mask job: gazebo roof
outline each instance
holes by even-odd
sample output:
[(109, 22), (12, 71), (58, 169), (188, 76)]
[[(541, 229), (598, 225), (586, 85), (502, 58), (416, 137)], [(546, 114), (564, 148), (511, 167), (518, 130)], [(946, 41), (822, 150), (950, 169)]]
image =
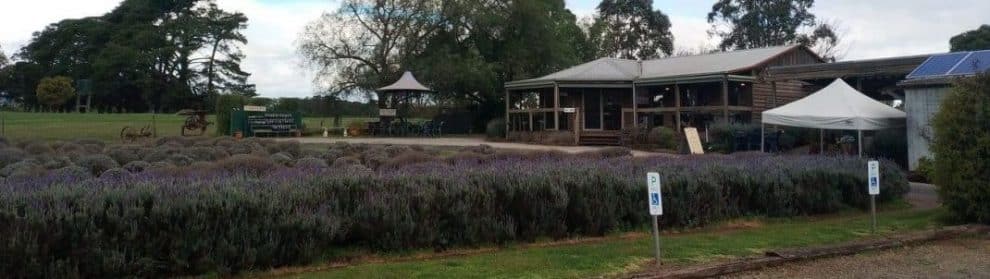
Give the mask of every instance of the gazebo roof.
[(419, 82), (418, 82), (411, 72), (406, 71), (399, 80), (392, 84), (378, 89), (378, 91), (382, 92), (391, 91), (433, 91)]

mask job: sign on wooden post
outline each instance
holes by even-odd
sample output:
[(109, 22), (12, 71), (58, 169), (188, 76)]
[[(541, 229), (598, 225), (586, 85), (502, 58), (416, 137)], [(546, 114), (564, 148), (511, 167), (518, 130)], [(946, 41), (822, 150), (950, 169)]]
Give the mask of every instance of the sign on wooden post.
[(651, 216), (651, 220), (653, 229), (655, 244), (655, 256), (657, 265), (660, 265), (661, 261), (659, 230), (658, 217), (663, 214), (663, 206), (661, 188), (661, 183), (659, 174), (655, 172), (650, 172), (647, 174), (648, 194), (649, 212)]
[(875, 233), (877, 229), (876, 196), (880, 193), (880, 181), (879, 162), (875, 160), (868, 161), (868, 192), (870, 196), (870, 201), (872, 220), (872, 231)]

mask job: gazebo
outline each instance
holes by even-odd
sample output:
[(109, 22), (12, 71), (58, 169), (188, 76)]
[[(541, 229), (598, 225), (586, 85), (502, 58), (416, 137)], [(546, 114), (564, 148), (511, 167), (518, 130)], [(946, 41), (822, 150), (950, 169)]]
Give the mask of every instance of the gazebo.
[[(903, 127), (906, 114), (902, 111), (875, 100), (865, 95), (853, 88), (841, 79), (837, 79), (828, 86), (806, 97), (783, 106), (762, 112), (761, 133), (767, 124), (820, 129), (820, 150), (824, 150), (823, 135), (825, 129), (840, 130), (856, 130), (858, 134), (858, 149), (860, 158), (863, 152), (863, 131)], [(765, 151), (765, 135), (761, 140), (761, 151)]]
[(390, 117), (394, 117), (403, 120), (405, 116), (399, 113), (399, 109), (408, 109), (409, 101), (424, 92), (431, 92), (432, 90), (418, 82), (411, 72), (406, 71), (399, 80), (392, 84), (378, 89), (379, 97), (378, 103), (379, 105), (379, 118)]

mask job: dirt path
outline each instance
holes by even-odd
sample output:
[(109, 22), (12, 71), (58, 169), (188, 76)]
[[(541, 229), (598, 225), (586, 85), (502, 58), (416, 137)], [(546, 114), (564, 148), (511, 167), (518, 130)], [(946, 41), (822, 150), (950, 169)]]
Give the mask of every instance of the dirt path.
[(904, 198), (916, 208), (919, 209), (930, 209), (938, 207), (940, 205), (937, 192), (934, 185), (921, 183), (912, 183), (910, 185), (910, 192), (906, 194)]
[[(558, 151), (569, 153), (582, 153), (597, 150), (604, 147), (588, 146), (557, 146), (526, 144), (522, 143), (496, 142), (490, 142), (480, 137), (452, 137), (418, 138), (411, 137), (405, 138), (387, 138), (383, 137), (365, 138), (328, 138), (309, 137), (305, 138), (290, 138), (282, 140), (295, 140), (305, 144), (331, 144), (337, 142), (345, 142), (354, 144), (361, 143), (367, 144), (416, 145), (443, 146), (469, 146), (488, 145), (494, 148), (502, 149), (525, 150)], [(675, 157), (679, 155), (639, 151), (632, 151), (634, 157), (667, 156)]]
[(918, 246), (866, 253), (852, 256), (826, 259), (777, 267), (764, 270), (732, 275), (723, 278), (990, 278), (990, 239), (962, 238), (939, 241)]

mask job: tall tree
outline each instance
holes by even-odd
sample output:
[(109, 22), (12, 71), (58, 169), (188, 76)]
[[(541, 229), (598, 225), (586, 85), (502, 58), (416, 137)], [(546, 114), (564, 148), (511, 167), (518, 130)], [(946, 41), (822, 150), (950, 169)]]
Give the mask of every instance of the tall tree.
[(221, 10), (211, 2), (203, 12), (206, 21), (206, 40), (210, 56), (204, 58), (202, 73), (205, 78), (206, 93), (211, 95), (216, 94), (218, 88), (235, 92), (242, 91), (244, 87), (252, 87), (246, 85), (246, 80), (251, 75), (240, 68), (240, 62), (245, 57), (238, 45), (247, 44), (247, 38), (240, 31), (246, 29), (248, 19), (243, 13), (231, 13)]
[(950, 41), (951, 51), (966, 51), (985, 50), (990, 49), (990, 25), (983, 25), (976, 29), (964, 32), (951, 38)]
[(653, 0), (604, 0), (597, 7), (598, 13), (589, 31), (591, 40), (597, 47), (600, 56), (604, 56), (629, 59), (653, 59), (671, 55), (673, 51), (673, 45), (674, 37), (670, 31), (671, 23), (667, 15), (658, 10), (653, 10)]
[(325, 14), (319, 19), (307, 25), (300, 39), (299, 51), (318, 72), (319, 84), (326, 86), (326, 93), (334, 95), (344, 95), (363, 94), (370, 96), (374, 89), (399, 76), (403, 61), (422, 52), (426, 41), (440, 26), (440, 1), (408, 0), (344, 0), (337, 12)]
[(0, 46), (0, 69), (1, 69), (9, 64), (9, 60), (7, 56), (4, 53), (2, 49), (2, 46)]
[(720, 48), (724, 50), (756, 48), (789, 44), (801, 44), (812, 48), (819, 44), (837, 44), (839, 39), (832, 26), (818, 21), (810, 9), (814, 4), (814, 0), (717, 0), (707, 18), (712, 27), (710, 34), (721, 37)]
[(94, 107), (105, 109), (115, 108), (130, 111), (145, 111), (151, 108), (158, 110), (175, 110), (188, 107), (207, 108), (204, 97), (216, 87), (224, 90), (241, 91), (253, 88), (246, 81), (247, 74), (239, 68), (243, 56), (236, 46), (247, 42), (240, 33), (246, 23), (244, 15), (224, 12), (215, 5), (213, 0), (126, 0), (104, 16), (66, 20), (50, 25), (36, 34), (30, 43), (17, 54), (26, 62), (41, 67), (44, 76), (60, 75), (91, 80), (94, 87)]

